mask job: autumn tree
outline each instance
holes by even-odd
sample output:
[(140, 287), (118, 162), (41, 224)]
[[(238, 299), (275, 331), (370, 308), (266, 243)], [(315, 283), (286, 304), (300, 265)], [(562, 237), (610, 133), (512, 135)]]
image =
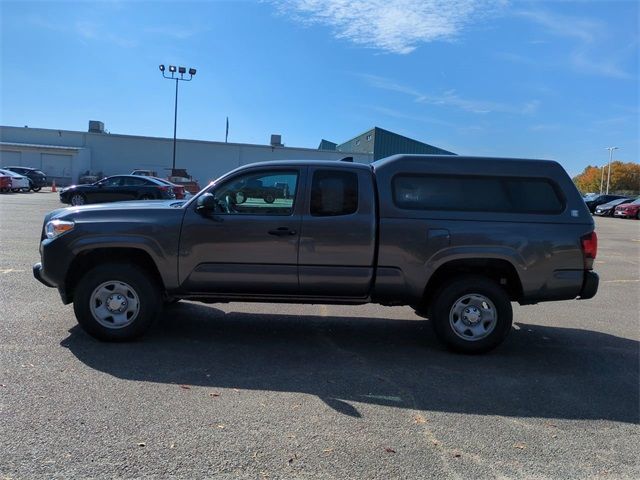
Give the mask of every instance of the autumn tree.
[[(615, 161), (611, 163), (611, 170), (609, 192), (616, 192), (630, 194), (636, 194), (640, 193), (640, 164), (633, 162), (624, 163), (619, 161)], [(593, 192), (599, 193), (602, 185), (603, 191), (606, 191), (608, 170), (607, 166), (602, 167), (592, 166), (587, 166), (582, 173), (573, 178), (574, 183), (582, 193)]]

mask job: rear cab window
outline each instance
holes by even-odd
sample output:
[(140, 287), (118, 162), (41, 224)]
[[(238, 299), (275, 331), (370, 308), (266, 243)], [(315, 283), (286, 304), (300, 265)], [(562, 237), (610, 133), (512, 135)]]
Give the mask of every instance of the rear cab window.
[(510, 213), (557, 215), (565, 210), (566, 202), (558, 186), (546, 178), (445, 175), (430, 175), (398, 174), (393, 179), (393, 199), (396, 206), (402, 209)]
[(311, 216), (319, 217), (349, 215), (355, 213), (358, 209), (358, 178), (356, 173), (336, 170), (322, 170), (318, 169), (313, 174), (311, 187), (310, 210)]

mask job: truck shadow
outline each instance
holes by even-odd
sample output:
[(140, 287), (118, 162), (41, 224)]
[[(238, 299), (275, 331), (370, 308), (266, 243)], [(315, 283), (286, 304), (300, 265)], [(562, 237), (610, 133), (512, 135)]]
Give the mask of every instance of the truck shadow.
[(61, 343), (87, 366), (121, 379), (218, 388), (231, 388), (304, 393), (317, 396), (338, 413), (360, 417), (354, 402), (362, 402), (404, 408), (484, 415), (603, 420), (638, 423), (639, 419), (639, 342), (602, 333), (578, 329), (517, 324), (504, 345), (492, 353), (480, 356), (457, 355), (444, 350), (435, 339), (427, 322), (351, 317), (331, 317), (228, 313), (201, 304), (183, 303), (167, 309), (154, 329), (140, 342), (113, 344), (97, 342), (75, 326)]

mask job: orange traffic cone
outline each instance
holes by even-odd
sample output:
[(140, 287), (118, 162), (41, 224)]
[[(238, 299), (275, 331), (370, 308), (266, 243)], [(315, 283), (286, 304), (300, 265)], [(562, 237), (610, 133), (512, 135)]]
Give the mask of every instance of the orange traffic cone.
[(51, 192), (53, 193), (57, 192), (55, 180), (52, 181)]

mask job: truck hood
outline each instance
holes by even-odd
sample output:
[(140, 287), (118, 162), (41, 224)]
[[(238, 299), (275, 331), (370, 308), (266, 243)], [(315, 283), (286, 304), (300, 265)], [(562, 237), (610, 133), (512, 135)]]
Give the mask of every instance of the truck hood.
[(185, 200), (178, 200), (173, 199), (169, 200), (149, 200), (127, 201), (118, 202), (102, 203), (68, 207), (61, 210), (66, 210), (78, 212), (89, 211), (113, 211), (146, 209), (169, 208), (178, 208), (184, 204)]
[(112, 212), (114, 218), (121, 219), (130, 215), (132, 218), (141, 216), (141, 211), (165, 209), (178, 210), (187, 200), (153, 200), (127, 201), (85, 205), (81, 206), (72, 206), (59, 209), (49, 212), (45, 217), (45, 223), (52, 219), (66, 217), (82, 217), (86, 215), (93, 217), (97, 215), (102, 218), (109, 217)]

